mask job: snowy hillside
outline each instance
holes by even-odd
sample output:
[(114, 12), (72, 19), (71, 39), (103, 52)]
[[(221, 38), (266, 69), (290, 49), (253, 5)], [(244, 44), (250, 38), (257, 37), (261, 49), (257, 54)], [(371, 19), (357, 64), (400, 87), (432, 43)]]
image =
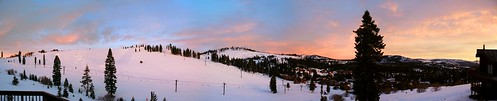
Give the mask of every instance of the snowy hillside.
[[(320, 93), (310, 93), (305, 86), (301, 92), (300, 85), (291, 85), (292, 88), (285, 94), (281, 85), (277, 90), (281, 93), (274, 94), (270, 93), (269, 86), (269, 78), (262, 75), (242, 72), (234, 67), (208, 61), (162, 53), (135, 52), (131, 49), (113, 49), (114, 57), (116, 61), (117, 73), (117, 85), (118, 89), (115, 97), (122, 97), (129, 100), (133, 95), (137, 101), (142, 101), (150, 97), (150, 91), (154, 91), (161, 100), (164, 97), (171, 101), (187, 101), (210, 100), (219, 101), (228, 100), (270, 100), (275, 101), (296, 100), (300, 101), (309, 100), (319, 100)], [(34, 74), (40, 76), (44, 76), (51, 77), (52, 71), (53, 58), (57, 55), (61, 58), (62, 66), (66, 68), (62, 78), (68, 78), (69, 82), (74, 85), (75, 90), (80, 86), (79, 82), (83, 73), (84, 66), (88, 65), (91, 71), (91, 75), (95, 84), (97, 97), (102, 96), (106, 94), (103, 81), (104, 62), (107, 54), (107, 49), (84, 49), (82, 50), (75, 50), (46, 53), (47, 63), (46, 67), (38, 65), (35, 67), (33, 61), (35, 57), (40, 58), (43, 54), (35, 53), (33, 57), (26, 57), (27, 62), (25, 66), (17, 63), (7, 62), (9, 60), (15, 60), (18, 58), (6, 59), (1, 60), (0, 64), (2, 81), (0, 89), (5, 90), (47, 90), (40, 84), (28, 81), (21, 81), (19, 86), (14, 86), (10, 84), (12, 80), (12, 76), (6, 74), (5, 70), (10, 69), (15, 69), (19, 73), (26, 69), (26, 74)], [(75, 97), (70, 97), (70, 100), (75, 100), (86, 97), (80, 94)], [(222, 95), (223, 87), (223, 83), (226, 83), (226, 95)], [(175, 80), (178, 80), (178, 92), (175, 92)], [(49, 92), (55, 95), (57, 90), (52, 87)], [(283, 82), (287, 82), (278, 79), (278, 86)], [(344, 91), (333, 91), (338, 93)], [(139, 61), (144, 61), (141, 65)]]
[(203, 53), (207, 54), (203, 56), (208, 56), (214, 52), (221, 55), (227, 55), (231, 57), (232, 58), (241, 58), (241, 59), (254, 57), (257, 56), (274, 56), (278, 58), (302, 58), (302, 56), (298, 55), (290, 56), (292, 55), (287, 55), (277, 54), (265, 52), (258, 51), (251, 49), (243, 47), (225, 47), (227, 48), (223, 48), (215, 50), (210, 50), (206, 52)]
[[(116, 62), (117, 74), (117, 89), (116, 98), (123, 97), (126, 101), (133, 97), (138, 101), (143, 101), (150, 98), (150, 92), (154, 91), (157, 95), (159, 99), (166, 97), (168, 101), (197, 101), (202, 100), (219, 101), (317, 101), (320, 99), (319, 86), (314, 93), (310, 92), (305, 84), (291, 84), (291, 88), (285, 92), (282, 85), (288, 82), (281, 79), (277, 79), (278, 93), (272, 94), (269, 89), (269, 84), (270, 78), (258, 73), (249, 73), (243, 72), (235, 67), (209, 61), (201, 57), (201, 59), (187, 58), (167, 53), (147, 52), (143, 51), (135, 53), (134, 49), (113, 49), (113, 55)], [(88, 65), (95, 85), (97, 98), (106, 94), (103, 81), (104, 62), (107, 54), (107, 49), (82, 49), (78, 50), (70, 50), (44, 53), (47, 59), (47, 66), (39, 65), (35, 65), (33, 62), (35, 56), (39, 59), (44, 55), (41, 53), (35, 53), (30, 57), (26, 57), (26, 65), (6, 61), (17, 61), (17, 58), (3, 59), (0, 60), (0, 90), (37, 90), (46, 91), (55, 95), (57, 94), (57, 90), (53, 88), (48, 89), (39, 83), (27, 80), (21, 80), (18, 86), (11, 85), (13, 75), (7, 75), (6, 70), (13, 69), (17, 71), (17, 76), (24, 70), (29, 74), (51, 77), (52, 73), (53, 60), (56, 54), (60, 57), (65, 72), (62, 76), (62, 79), (67, 78), (76, 90), (80, 87), (81, 76), (83, 75), (84, 66)], [(402, 92), (381, 95), (381, 100), (385, 101), (406, 100), (426, 100), (441, 101), (445, 99), (450, 100), (470, 100), (461, 98), (466, 98), (469, 93), (469, 85), (460, 85), (462, 86), (446, 87), (437, 92), (432, 92), (428, 91), (424, 93), (408, 92), (407, 94)], [(227, 50), (223, 52), (233, 57), (246, 57), (256, 55), (269, 55), (260, 52)], [(92, 100), (76, 91), (73, 98), (71, 93), (69, 99), (72, 101), (82, 98), (85, 100)], [(337, 90), (332, 90), (328, 97), (332, 94), (343, 94), (345, 91)], [(175, 80), (178, 80), (178, 92), (175, 92)], [(223, 83), (226, 83), (226, 94), (223, 96)], [(353, 95), (345, 98), (345, 100), (353, 100)], [(292, 57), (285, 55), (279, 55), (282, 57)]]

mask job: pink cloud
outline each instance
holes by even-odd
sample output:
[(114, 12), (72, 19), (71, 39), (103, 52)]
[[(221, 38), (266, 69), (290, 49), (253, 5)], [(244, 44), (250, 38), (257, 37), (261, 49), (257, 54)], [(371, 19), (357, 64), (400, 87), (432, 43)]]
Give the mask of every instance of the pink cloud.
[(80, 35), (78, 34), (69, 34), (67, 35), (53, 35), (48, 37), (49, 39), (50, 40), (51, 40), (56, 43), (61, 44), (72, 44), (78, 41), (80, 37)]
[(387, 9), (391, 14), (391, 15), (395, 16), (399, 17), (397, 16), (402, 16), (402, 14), (399, 9), (398, 4), (392, 1), (388, 1), (379, 6), (382, 7), (380, 8)]

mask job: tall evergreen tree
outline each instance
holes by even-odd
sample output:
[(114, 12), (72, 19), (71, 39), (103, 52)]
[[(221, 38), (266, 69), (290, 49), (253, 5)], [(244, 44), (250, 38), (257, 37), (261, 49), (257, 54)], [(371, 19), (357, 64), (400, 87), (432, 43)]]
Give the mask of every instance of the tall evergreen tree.
[(34, 59), (34, 63), (36, 66), (37, 62), (37, 57), (35, 57)]
[(105, 81), (104, 81), (106, 85), (105, 88), (109, 95), (113, 96), (113, 93), (114, 95), (117, 89), (116, 85), (117, 81), (117, 78), (115, 74), (116, 72), (115, 62), (113, 57), (111, 49), (109, 47), (109, 49), (106, 61), (105, 62), (105, 73), (104, 78), (105, 76)]
[(3, 50), (1, 53), (1, 57), (0, 58), (3, 58)]
[(270, 89), (273, 93), (277, 93), (276, 80), (276, 79), (274, 75), (271, 77), (270, 84)]
[(86, 93), (87, 97), (90, 91), (90, 89), (92, 82), (91, 76), (89, 74), (90, 70), (89, 69), (87, 65), (84, 71), (84, 75), (83, 73), (82, 80), (79, 82), (82, 84), (81, 87)]
[(356, 52), (355, 50), (356, 55), (355, 60), (358, 65), (357, 67), (353, 69), (353, 75), (355, 79), (354, 83), (353, 88), (358, 100), (363, 101), (375, 101), (379, 100), (380, 91), (378, 85), (379, 79), (379, 75), (378, 71), (379, 63), (381, 60), (383, 53), (380, 49), (384, 49), (385, 45), (383, 42), (383, 36), (378, 34), (380, 30), (374, 22), (375, 22), (370, 15), (371, 14), (367, 10), (363, 16), (362, 24), (357, 30), (352, 32), (358, 34), (355, 38), (355, 46)]
[(60, 86), (61, 84), (61, 75), (60, 71), (61, 67), (61, 63), (59, 58), (56, 54), (55, 60), (54, 58), (53, 72), (52, 79), (53, 77), (53, 82), (55, 86)]
[(21, 65), (22, 60), (21, 59), (21, 51), (19, 51), (18, 56), (18, 60)]

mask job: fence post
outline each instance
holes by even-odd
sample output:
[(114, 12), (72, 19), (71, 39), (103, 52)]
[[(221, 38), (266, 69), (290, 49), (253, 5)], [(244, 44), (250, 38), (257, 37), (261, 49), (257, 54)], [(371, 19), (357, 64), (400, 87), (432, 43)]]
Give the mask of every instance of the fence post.
[(175, 92), (177, 92), (177, 87), (178, 83), (177, 85), (178, 81), (179, 80), (175, 80)]
[(225, 95), (225, 91), (226, 83), (223, 83), (223, 95)]

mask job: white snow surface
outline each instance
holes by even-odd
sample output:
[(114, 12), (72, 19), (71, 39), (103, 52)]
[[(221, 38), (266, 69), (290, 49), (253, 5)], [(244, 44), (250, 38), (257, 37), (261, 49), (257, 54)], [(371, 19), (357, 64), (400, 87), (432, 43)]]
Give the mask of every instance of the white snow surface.
[[(115, 94), (117, 98), (122, 97), (126, 100), (130, 100), (132, 96), (138, 101), (143, 101), (150, 98), (150, 92), (153, 91), (157, 94), (158, 99), (161, 100), (166, 97), (168, 101), (264, 101), (319, 101), (321, 95), (319, 85), (315, 92), (309, 92), (307, 86), (303, 84), (291, 84), (291, 88), (284, 93), (282, 84), (286, 84), (288, 81), (277, 78), (278, 93), (272, 94), (269, 89), (269, 84), (270, 78), (258, 73), (253, 74), (245, 72), (241, 72), (238, 68), (201, 59), (187, 58), (166, 53), (134, 52), (134, 49), (113, 49), (113, 55), (116, 62), (117, 74), (117, 93)], [(38, 76), (46, 76), (51, 78), (54, 55), (58, 55), (61, 60), (62, 67), (65, 67), (65, 72), (62, 76), (62, 81), (66, 77), (76, 90), (68, 99), (72, 101), (75, 101), (81, 98), (85, 101), (92, 100), (82, 94), (78, 94), (77, 89), (81, 86), (80, 82), (84, 68), (87, 64), (90, 68), (97, 98), (106, 94), (103, 81), (103, 75), (105, 60), (107, 55), (108, 49), (81, 49), (67, 51), (43, 53), (46, 55), (46, 66), (33, 64), (34, 57), (41, 59), (43, 54), (39, 53), (35, 53), (33, 57), (26, 57), (26, 65), (22, 65), (6, 61), (13, 60), (17, 61), (17, 58), (4, 59), (0, 59), (0, 90), (30, 90), (45, 91), (55, 95), (58, 93), (56, 87), (48, 89), (43, 85), (33, 81), (27, 80), (21, 80), (18, 86), (11, 85), (13, 75), (7, 75), (6, 70), (13, 69), (17, 71), (17, 78), (24, 69), (27, 74), (34, 74)], [(399, 100), (416, 101), (422, 100), (427, 101), (440, 101), (444, 100), (457, 101), (464, 101), (471, 100), (467, 97), (469, 94), (469, 85), (462, 85), (451, 87), (445, 87), (440, 91), (434, 92), (428, 91), (424, 93), (410, 92), (406, 93), (382, 94), (380, 100), (385, 101), (395, 101)], [(337, 90), (332, 90), (328, 96), (335, 94), (343, 94), (345, 91)], [(178, 80), (178, 92), (175, 92), (175, 80)], [(226, 83), (226, 94), (223, 96), (223, 83)], [(242, 55), (255, 53), (237, 53), (240, 57), (249, 55)], [(353, 95), (344, 99), (348, 101), (353, 100)], [(238, 52), (236, 51), (225, 51), (228, 52)], [(143, 61), (142, 65), (138, 61)]]

